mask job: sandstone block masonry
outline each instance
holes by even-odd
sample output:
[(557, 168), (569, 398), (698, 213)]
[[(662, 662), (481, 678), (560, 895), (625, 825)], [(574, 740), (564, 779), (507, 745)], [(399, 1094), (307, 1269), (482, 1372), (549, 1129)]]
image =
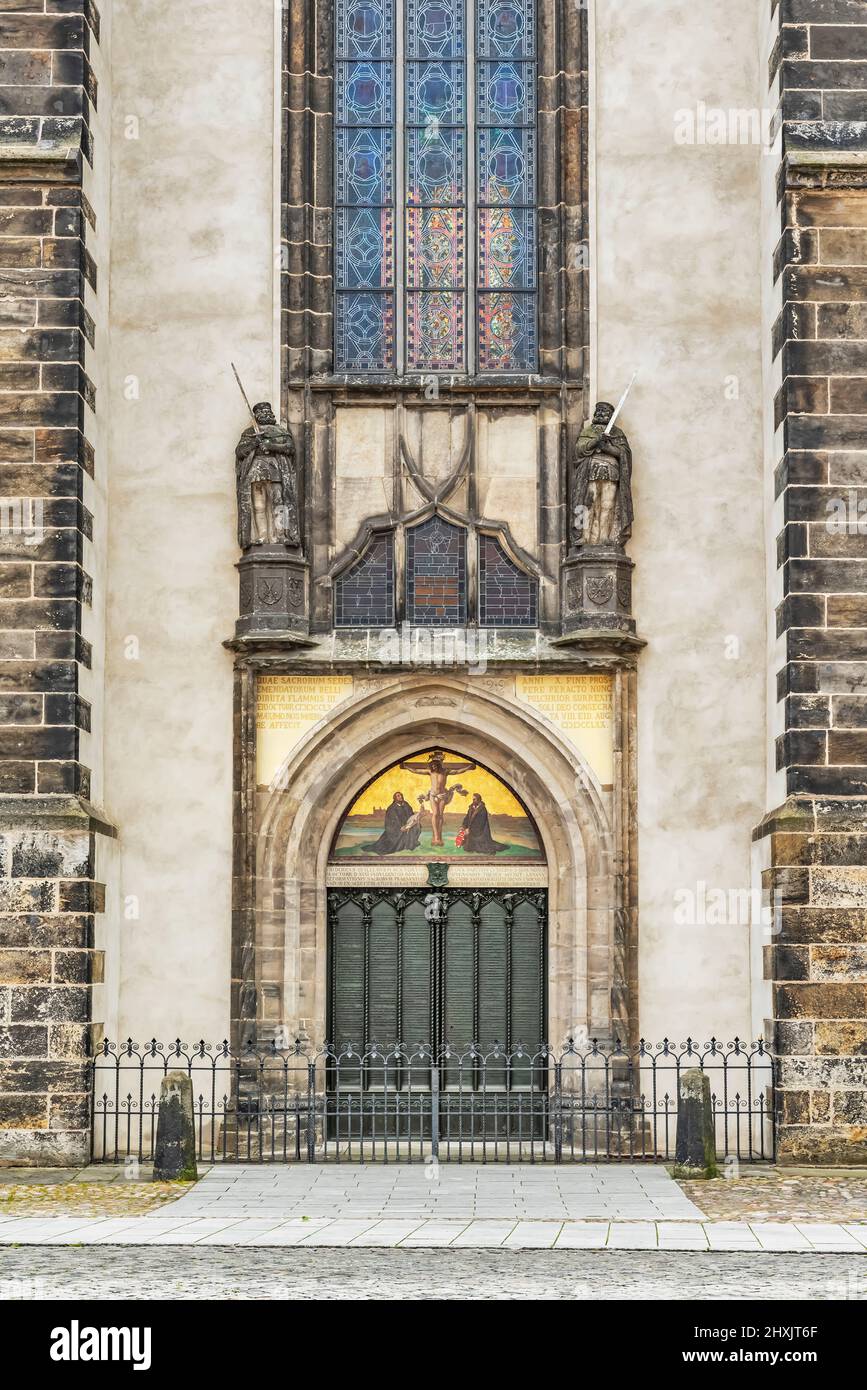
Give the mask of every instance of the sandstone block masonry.
[(776, 629), (785, 646), (777, 693), (784, 710), (784, 730), (776, 742), (777, 767), (784, 772), (788, 800), (756, 833), (771, 840), (765, 886), (777, 893), (779, 931), (766, 951), (766, 973), (773, 982), (773, 1043), (780, 1054), (779, 1145), (783, 1161), (864, 1162), (867, 1157), (867, 119), (867, 10), (846, 0), (781, 0), (769, 75), (779, 96), (783, 152), (778, 181), (780, 236), (772, 270), (780, 310), (774, 330), (773, 355), (781, 368), (774, 419), (778, 449), (776, 493), (783, 512), (776, 554), (783, 584)]
[(99, 41), (99, 15), (93, 6), (61, 0), (12, 0), (0, 20), (0, 1162), (63, 1163), (86, 1159), (88, 1152), (88, 1056), (92, 984), (101, 977), (101, 957), (94, 949), (94, 914), (103, 907), (101, 886), (95, 882), (95, 836), (105, 828), (89, 806), (90, 776), (81, 744), (91, 727), (91, 708), (80, 693), (81, 673), (91, 665), (91, 648), (82, 635), (82, 616), (93, 596), (85, 555), (93, 533), (86, 486), (97, 465), (90, 439), (97, 400), (87, 372), (87, 355), (94, 345), (94, 325), (86, 300), (99, 292), (98, 269), (89, 248), (97, 218), (83, 190), (83, 172), (95, 160), (91, 127), (99, 96), (90, 57)]

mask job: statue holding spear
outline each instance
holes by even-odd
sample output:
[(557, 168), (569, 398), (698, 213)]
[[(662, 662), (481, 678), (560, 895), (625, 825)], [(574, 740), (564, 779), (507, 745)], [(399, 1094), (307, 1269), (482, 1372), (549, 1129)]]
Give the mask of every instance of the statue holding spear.
[(300, 548), (300, 537), (294, 440), (288, 430), (278, 424), (270, 402), (262, 402), (252, 407), (233, 363), (232, 368), (252, 421), (241, 437), (235, 451), (238, 512), (238, 541), (242, 551), (254, 546), (281, 544), (291, 548)]
[(616, 409), (606, 401), (597, 403), (592, 420), (585, 425), (577, 441), (572, 493), (572, 538), (575, 546), (622, 547), (631, 534), (633, 507), (631, 486), (632, 454), (626, 435), (615, 423), (637, 377), (635, 372)]

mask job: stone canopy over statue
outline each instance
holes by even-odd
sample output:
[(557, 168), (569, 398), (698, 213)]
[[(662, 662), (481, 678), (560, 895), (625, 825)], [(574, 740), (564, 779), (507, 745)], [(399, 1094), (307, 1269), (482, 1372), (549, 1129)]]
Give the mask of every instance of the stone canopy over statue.
[(242, 550), (247, 551), (252, 547), (281, 545), (294, 549), (300, 548), (300, 536), (294, 440), (288, 430), (278, 424), (270, 403), (263, 402), (254, 406), (252, 412), (257, 425), (246, 428), (235, 450), (238, 512), (238, 542)]
[(576, 446), (572, 490), (572, 542), (575, 547), (612, 547), (621, 549), (631, 533), (633, 514), (631, 482), (632, 472), (632, 454), (626, 435), (617, 425), (608, 428), (614, 414), (614, 407), (605, 402), (598, 402), (592, 419), (582, 430)]

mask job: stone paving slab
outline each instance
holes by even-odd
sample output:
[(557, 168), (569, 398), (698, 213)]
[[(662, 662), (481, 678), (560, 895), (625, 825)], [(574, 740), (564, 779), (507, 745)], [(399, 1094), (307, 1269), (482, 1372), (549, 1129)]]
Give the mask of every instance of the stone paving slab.
[(533, 1249), (538, 1248), (553, 1248), (563, 1228), (563, 1223), (540, 1221), (520, 1221), (503, 1242), (503, 1248)]
[(420, 1224), (413, 1233), (401, 1242), (401, 1247), (422, 1248), (443, 1248), (451, 1245), (456, 1236), (460, 1235), (466, 1228), (468, 1223), (457, 1221), (440, 1221), (432, 1220)]
[(368, 1228), (351, 1242), (372, 1248), (378, 1247), (391, 1248), (395, 1247), (414, 1234), (423, 1223), (418, 1220), (409, 1220), (403, 1221), (389, 1220), (376, 1223), (374, 1227)]
[(608, 1222), (566, 1222), (563, 1226), (556, 1243), (558, 1248), (577, 1249), (605, 1249), (609, 1240), (610, 1228)]
[(77, 1246), (300, 1247), (503, 1249), (586, 1249), (669, 1251), (758, 1251), (766, 1253), (849, 1253), (867, 1256), (867, 1223), (845, 1226), (834, 1223), (750, 1223), (678, 1221), (575, 1221), (477, 1218), (470, 1220), (367, 1218), (345, 1219), (262, 1218), (222, 1219), (190, 1216), (171, 1219), (144, 1217), (109, 1220), (99, 1218), (0, 1220), (0, 1246)]
[(260, 1166), (220, 1164), (204, 1172), (196, 1185), (159, 1213), (233, 1220), (258, 1216), (323, 1218), (343, 1222), (365, 1219), (416, 1221), (444, 1219), (528, 1221), (621, 1220), (701, 1220), (702, 1213), (671, 1178), (664, 1166), (608, 1164), (577, 1168), (566, 1165), (444, 1164), (430, 1162), (410, 1164)]
[[(0, 1167), (0, 1184), (40, 1186), (99, 1183), (121, 1183), (128, 1186), (128, 1175), (124, 1164), (100, 1164), (96, 1163), (81, 1167), (64, 1168), (60, 1167), (43, 1168), (33, 1167)], [(152, 1177), (153, 1164), (144, 1161), (137, 1165), (141, 1181), (147, 1181)]]

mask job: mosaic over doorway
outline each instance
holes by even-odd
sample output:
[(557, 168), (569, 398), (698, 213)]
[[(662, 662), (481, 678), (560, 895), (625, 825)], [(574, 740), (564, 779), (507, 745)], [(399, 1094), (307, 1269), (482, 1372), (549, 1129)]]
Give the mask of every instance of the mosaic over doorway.
[(463, 753), (430, 747), (385, 769), (356, 797), (338, 828), (331, 852), (332, 861), (454, 860), (492, 862), (544, 863), (544, 854), (535, 825), (523, 805), (503, 781)]

